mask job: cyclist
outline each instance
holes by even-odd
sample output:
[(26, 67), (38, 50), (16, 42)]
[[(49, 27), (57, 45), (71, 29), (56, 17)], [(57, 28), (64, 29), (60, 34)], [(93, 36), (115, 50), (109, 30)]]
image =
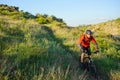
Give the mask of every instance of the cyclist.
[(86, 30), (85, 33), (83, 33), (80, 37), (79, 42), (79, 46), (82, 53), (81, 56), (81, 60), (80, 58), (81, 62), (80, 60), (81, 64), (80, 64), (83, 69), (84, 69), (84, 65), (83, 61), (85, 54), (85, 52), (86, 50), (89, 57), (91, 55), (90, 46), (90, 41), (92, 41), (95, 46), (96, 50), (96, 52), (99, 52), (98, 44), (97, 43), (93, 36), (92, 37), (93, 32), (90, 30)]

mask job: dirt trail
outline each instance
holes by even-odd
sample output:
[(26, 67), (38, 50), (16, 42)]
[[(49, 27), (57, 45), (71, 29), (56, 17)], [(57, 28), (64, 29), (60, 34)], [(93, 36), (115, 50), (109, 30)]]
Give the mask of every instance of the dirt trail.
[(79, 80), (102, 80), (98, 74), (96, 79), (94, 76), (90, 75), (90, 74), (87, 70), (86, 68), (80, 76), (79, 75)]

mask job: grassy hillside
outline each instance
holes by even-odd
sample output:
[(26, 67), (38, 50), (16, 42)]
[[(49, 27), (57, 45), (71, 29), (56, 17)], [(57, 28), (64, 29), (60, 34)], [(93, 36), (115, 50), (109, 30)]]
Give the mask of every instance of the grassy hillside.
[[(120, 78), (120, 25), (120, 19), (113, 20), (106, 22), (98, 24), (86, 26), (72, 27), (71, 28), (66, 25), (61, 19), (54, 17), (49, 18), (39, 14), (39, 18), (29, 13), (29, 16), (24, 13), (26, 12), (23, 12), (19, 11), (17, 7), (13, 7), (7, 6), (7, 10), (5, 5), (1, 7), (0, 8), (0, 79), (3, 80), (81, 80), (84, 72), (79, 67), (79, 57), (81, 53), (77, 45), (79, 38), (80, 34), (82, 34), (86, 29), (90, 29), (94, 32), (94, 36), (96, 39), (99, 45), (100, 51), (98, 54), (92, 56), (98, 69), (98, 72), (100, 80), (119, 80)], [(93, 80), (93, 78), (86, 73), (84, 80)], [(95, 50), (93, 45), (91, 43), (91, 50), (93, 51)], [(13, 16), (13, 12), (18, 12), (14, 15)], [(18, 16), (15, 15), (18, 14)], [(17, 17), (12, 17), (15, 16)], [(51, 22), (49, 21), (52, 20)]]

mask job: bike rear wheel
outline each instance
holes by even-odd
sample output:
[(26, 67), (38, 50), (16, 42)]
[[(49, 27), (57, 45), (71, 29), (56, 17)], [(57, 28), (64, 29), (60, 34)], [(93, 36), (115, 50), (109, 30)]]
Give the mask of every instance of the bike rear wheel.
[(89, 57), (85, 57), (83, 60), (84, 66), (86, 70), (87, 68), (88, 72), (89, 70), (88, 64), (90, 59)]

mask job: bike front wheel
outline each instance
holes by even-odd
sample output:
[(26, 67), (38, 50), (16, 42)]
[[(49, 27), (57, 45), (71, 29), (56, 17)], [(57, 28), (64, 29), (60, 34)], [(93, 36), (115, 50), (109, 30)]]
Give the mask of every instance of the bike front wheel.
[(97, 78), (97, 70), (95, 64), (92, 62), (88, 64), (88, 68), (90, 72), (90, 74), (96, 78)]

